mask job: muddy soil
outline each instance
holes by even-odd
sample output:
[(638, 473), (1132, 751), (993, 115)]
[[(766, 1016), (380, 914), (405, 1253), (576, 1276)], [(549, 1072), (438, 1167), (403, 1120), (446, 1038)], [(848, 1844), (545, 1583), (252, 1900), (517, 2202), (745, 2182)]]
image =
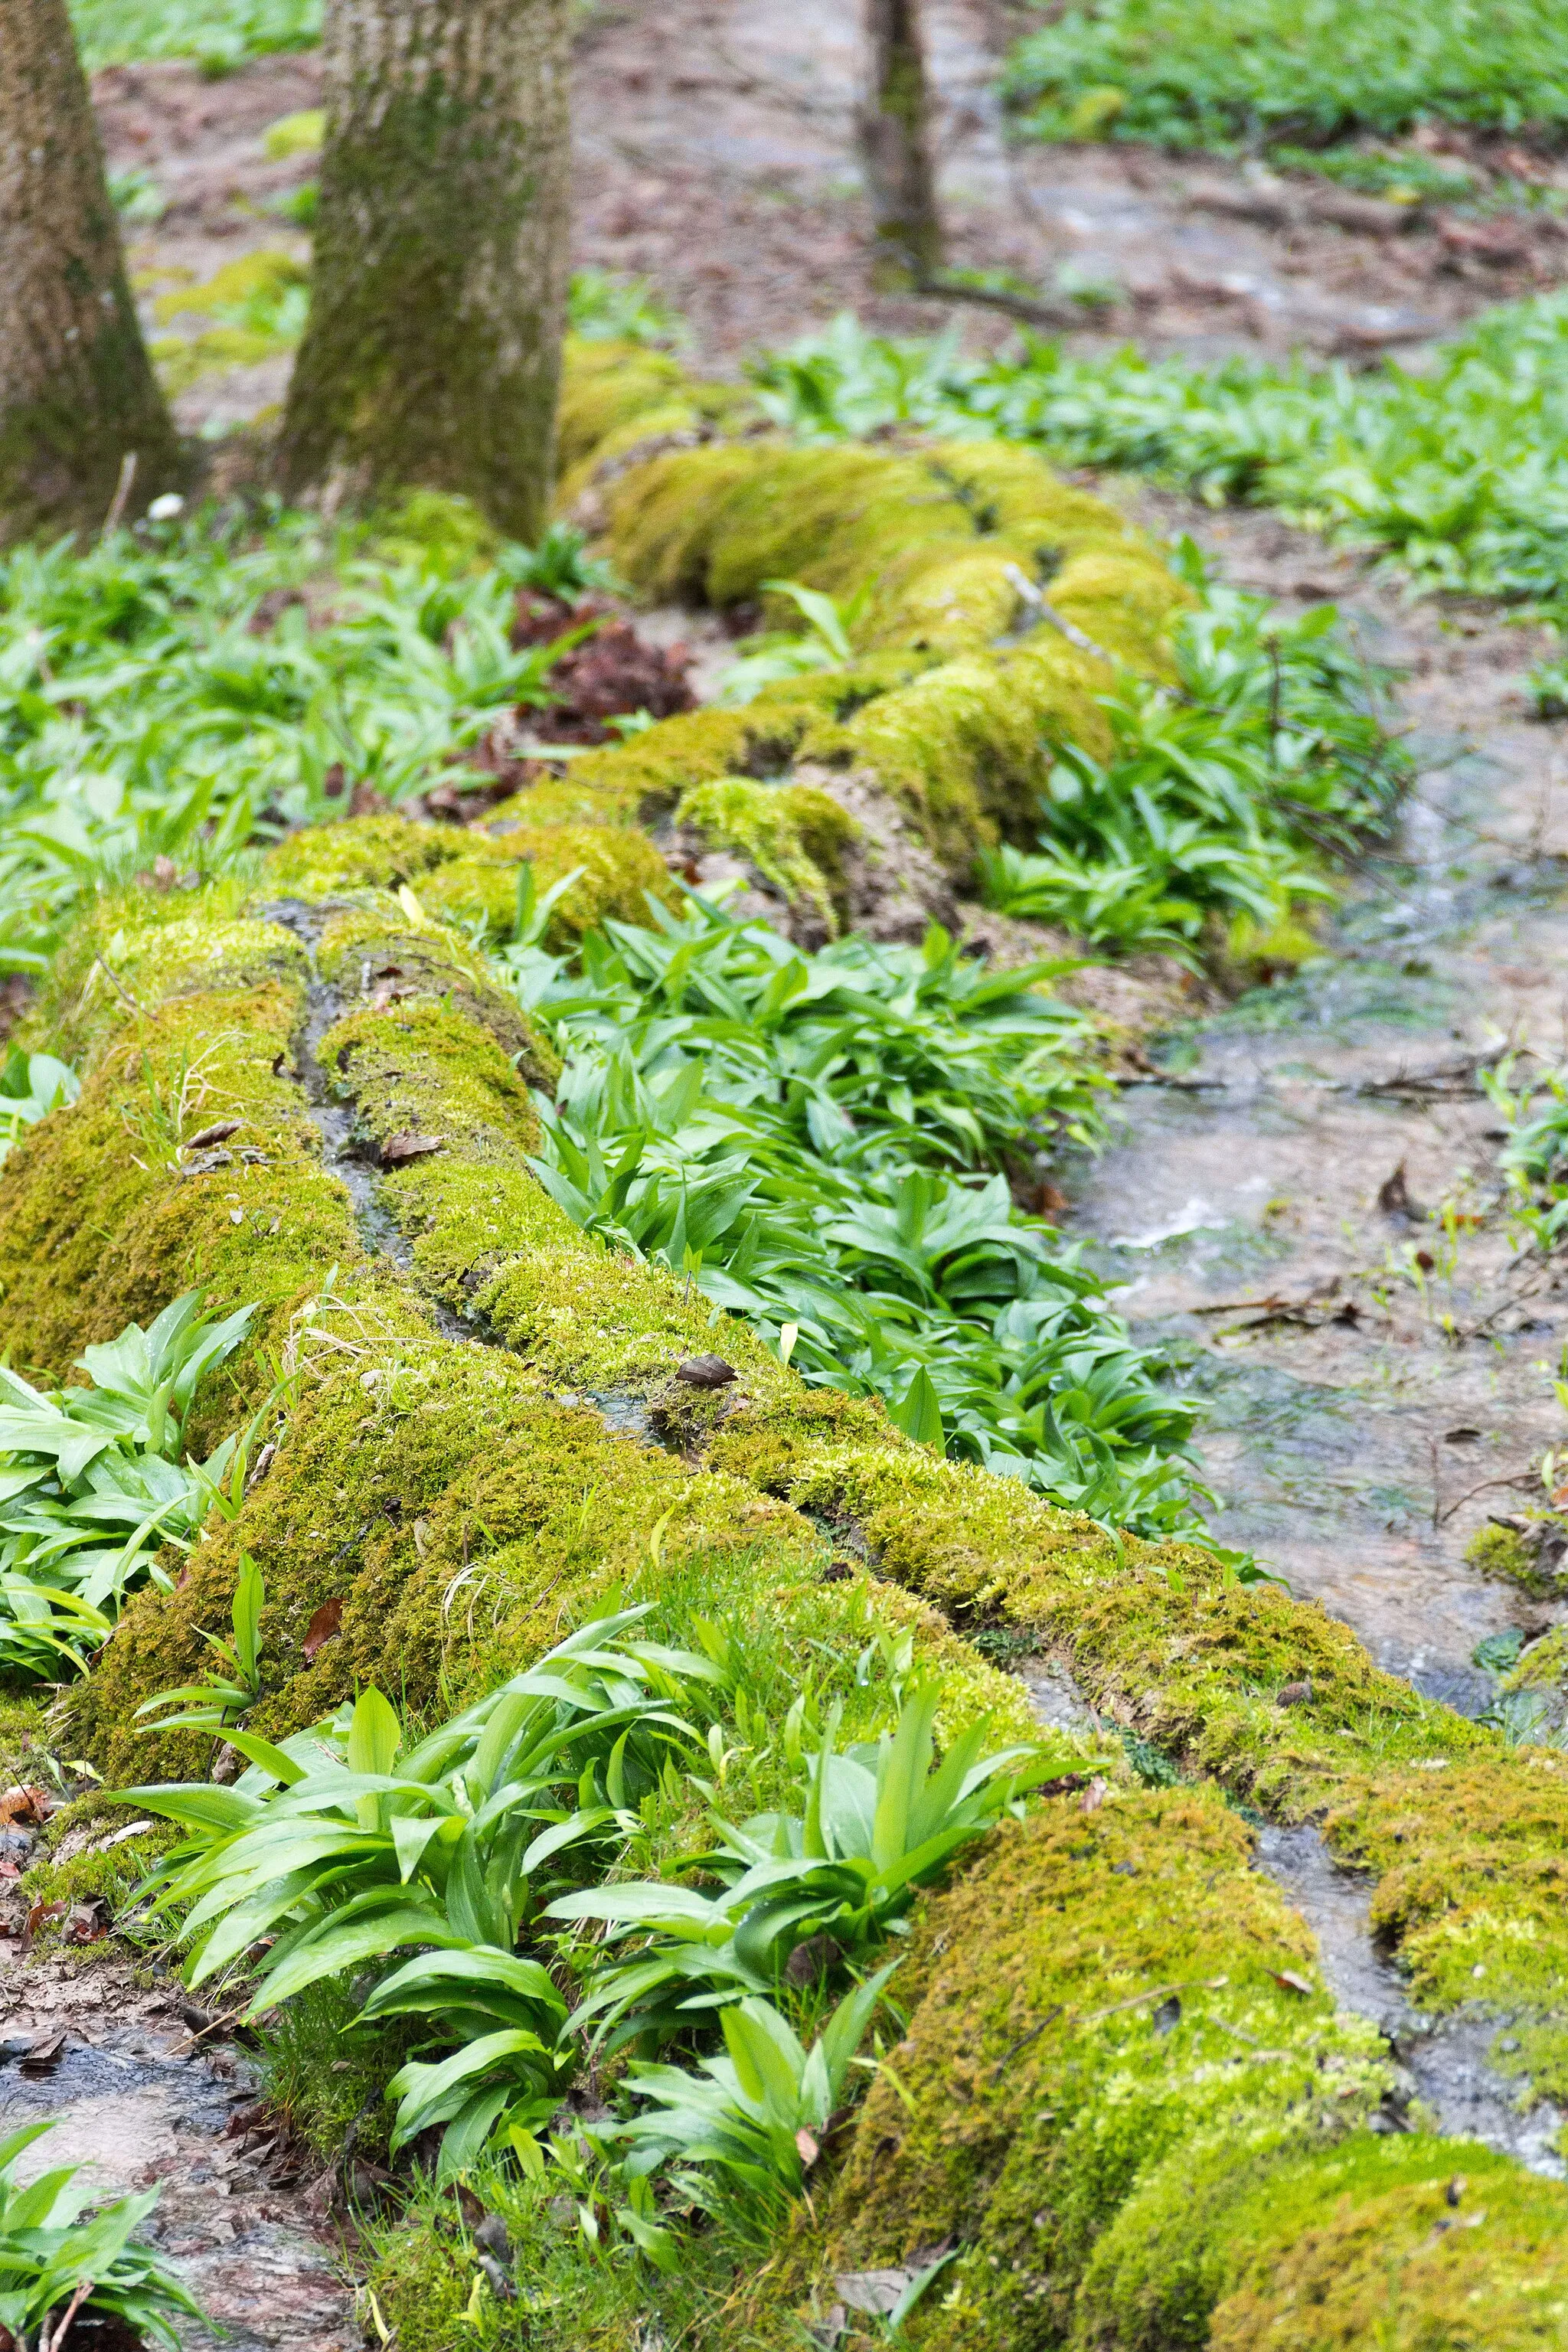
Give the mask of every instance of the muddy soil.
[[(1417, 345), (1488, 305), (1568, 275), (1568, 236), (1548, 206), (1501, 212), (1479, 240), (1449, 207), (1384, 205), (1303, 176), (1278, 180), (1252, 166), (1114, 146), (1046, 147), (1006, 138), (994, 78), (1013, 28), (999, 0), (927, 0), (942, 188), (954, 267), (1006, 270), (1053, 300), (1068, 291), (1068, 341), (1087, 351), (1133, 334), (1148, 348), (1210, 359), (1237, 352), (1342, 353), (1357, 359)], [(932, 332), (953, 318), (971, 344), (1005, 341), (1012, 323), (990, 310), (877, 296), (868, 283), (868, 224), (852, 146), (858, 65), (855, 12), (837, 0), (603, 0), (585, 14), (577, 53), (575, 257), (580, 265), (645, 275), (690, 322), (696, 365), (731, 372), (751, 350), (788, 341), (847, 307), (884, 331)], [(93, 84), (112, 171), (145, 174), (168, 206), (155, 229), (130, 232), (144, 292), (205, 280), (225, 262), (256, 247), (307, 247), (278, 206), (314, 173), (312, 159), (268, 160), (263, 136), (269, 123), (318, 102), (319, 67), (309, 54), (264, 59), (217, 81), (182, 63), (109, 68)], [(279, 401), (287, 384), (287, 356), (200, 383), (178, 403), (188, 428), (220, 431)], [(1453, 132), (1447, 143), (1514, 184), (1552, 189), (1568, 167), (1501, 141)]]

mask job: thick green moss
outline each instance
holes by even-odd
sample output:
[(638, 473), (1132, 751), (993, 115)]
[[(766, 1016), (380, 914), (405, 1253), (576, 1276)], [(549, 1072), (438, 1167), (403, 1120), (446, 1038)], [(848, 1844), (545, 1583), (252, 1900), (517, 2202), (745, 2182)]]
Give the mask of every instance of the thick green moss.
[[(1092, 1813), (1074, 1797), (1040, 1801), (1026, 1825), (1004, 1829), (965, 1878), (927, 1907), (898, 1991), (910, 2023), (870, 2091), (824, 2226), (824, 2271), (881, 2266), (955, 2233), (966, 2252), (921, 2313), (921, 2344), (1027, 2352), (1067, 2343), (1203, 2344), (1203, 2302), (1215, 2293), (1178, 2222), (1154, 2210), (1153, 2189), (1223, 2152), (1233, 2193), (1281, 2153), (1331, 2145), (1373, 2112), (1390, 2080), (1379, 2036), (1366, 2021), (1340, 2015), (1317, 1980), (1312, 1938), (1268, 1879), (1249, 1868), (1250, 1833), (1209, 1791), (1131, 1793), (1112, 1790)], [(1148, 2294), (1126, 2292), (1128, 2258), (1160, 2275), (1159, 2294), (1185, 2308), (1179, 2327), (1127, 2329), (1121, 2317)], [(1123, 2211), (1131, 2218), (1119, 2248), (1111, 2235)]]
[[(669, 722), (583, 765), (573, 785), (607, 791), (647, 813), (667, 809), (683, 792), (734, 775), (776, 776), (795, 755), (865, 766), (910, 814), (957, 877), (968, 875), (976, 844), (1033, 833), (1038, 795), (1056, 750), (1070, 741), (1105, 757), (1110, 738), (1101, 702), (1121, 664), (1149, 678), (1171, 675), (1170, 627), (1194, 600), (1151, 545), (1104, 501), (1060, 484), (1034, 452), (997, 443), (948, 444), (906, 452), (850, 446), (797, 448), (779, 436), (668, 446), (677, 420), (665, 413), (676, 387), (668, 364), (627, 363), (624, 396), (612, 393), (610, 365), (594, 361), (593, 395), (616, 420), (615, 436), (578, 461), (582, 479), (620, 448), (632, 457), (640, 439), (653, 454), (605, 470), (601, 488), (609, 550), (625, 575), (647, 596), (741, 605), (763, 596), (769, 581), (797, 579), (847, 601), (860, 647), (930, 665), (923, 677), (818, 679), (806, 691), (817, 723), (772, 745), (756, 740), (763, 706), (781, 719), (793, 698), (775, 691), (746, 713), (703, 712)], [(1046, 583), (1054, 611), (1103, 650), (1104, 660), (1032, 615), (1026, 587)]]
[[(1377, 1872), (1373, 1927), (1397, 1942), (1415, 2000), (1439, 2011), (1476, 2001), (1497, 2014), (1538, 2021), (1563, 2011), (1568, 1960), (1568, 1756), (1554, 1748), (1523, 1748), (1478, 1756), (1454, 1741), (1447, 1761), (1429, 1769), (1380, 1772), (1349, 1791), (1328, 1817), (1327, 1831), (1343, 1857)], [(1568, 2082), (1561, 2054), (1552, 2066), (1559, 2082)]]
[(987, 642), (1016, 624), (1022, 605), (1007, 568), (1055, 582), (1053, 602), (1100, 606), (1124, 595), (1154, 652), (1172, 615), (1193, 602), (1147, 542), (1100, 499), (1062, 486), (1035, 454), (1014, 446), (948, 445), (906, 455), (854, 445), (804, 449), (767, 440), (667, 452), (623, 474), (606, 492), (612, 551), (626, 575), (648, 594), (731, 604), (756, 598), (772, 579), (797, 579), (843, 598), (859, 598), (857, 629), (866, 646), (920, 645), (955, 650)]
[(307, 829), (288, 835), (268, 853), (263, 868), (268, 887), (281, 898), (296, 894), (309, 900), (369, 885), (392, 889), (417, 879), (460, 856), (465, 836), (455, 828), (422, 824), (398, 815), (360, 817)]
[(813, 717), (812, 709), (794, 701), (780, 702), (771, 695), (741, 710), (705, 709), (670, 719), (617, 746), (594, 751), (574, 764), (574, 782), (592, 790), (612, 793), (645, 818), (670, 810), (689, 786), (734, 773), (778, 773), (793, 757)]
[(684, 389), (685, 373), (678, 361), (665, 353), (629, 341), (568, 338), (563, 347), (562, 391), (557, 423), (558, 463), (567, 473), (617, 428), (641, 413), (660, 407)]
[(687, 446), (719, 429), (750, 430), (760, 421), (745, 388), (689, 377), (672, 358), (636, 342), (569, 337), (563, 353), (563, 380), (557, 420), (558, 509), (570, 517), (602, 469), (672, 439)]
[[(1387, 1758), (1499, 1757), (1502, 1743), (1376, 1669), (1349, 1628), (1273, 1586), (1242, 1586), (1214, 1555), (1194, 1546), (1111, 1543), (1095, 1522), (1051, 1508), (1016, 1483), (887, 1443), (864, 1418), (868, 1409), (816, 1396), (800, 1407), (741, 1412), (726, 1422), (712, 1445), (712, 1460), (858, 1533), (875, 1560), (963, 1624), (999, 1620), (1067, 1648), (1096, 1702), (1166, 1749), (1297, 1816), (1334, 1793), (1344, 1773), (1368, 1770)], [(1292, 1703), (1281, 1707), (1278, 1695), (1293, 1685)]]
[[(1568, 2198), (1560, 2183), (1531, 2178), (1477, 2145), (1438, 2142), (1395, 2152), (1382, 2142), (1347, 2151), (1339, 2178), (1327, 2164), (1305, 2183), (1288, 2179), (1280, 2189), (1313, 2191), (1307, 2206), (1251, 2216), (1263, 2242), (1240, 2281), (1215, 2313), (1208, 2342), (1212, 2352), (1342, 2352), (1347, 2347), (1394, 2347), (1394, 2352), (1531, 2352), (1563, 2342), (1568, 2310)], [(1397, 2176), (1377, 2194), (1379, 2170)]]
[[(951, 1675), (947, 1725), (989, 1709), (1007, 1729), (1027, 1722), (1024, 1694), (951, 1630), (995, 1621), (1065, 1654), (1105, 1714), (1289, 1815), (1326, 1807), (1339, 1851), (1380, 1874), (1375, 1911), (1429, 2008), (1484, 2005), (1507, 2022), (1534, 2092), (1568, 2081), (1559, 2004), (1568, 1768), (1553, 1750), (1514, 1750), (1376, 1671), (1347, 1629), (1273, 1588), (1247, 1588), (1198, 1548), (1121, 1543), (1005, 1481), (943, 1462), (897, 1436), (876, 1404), (805, 1390), (758, 1341), (661, 1270), (613, 1255), (575, 1230), (528, 1172), (541, 1048), (458, 936), (389, 889), (404, 849), (342, 825), (321, 868), (289, 845), (299, 892), (321, 900), (315, 970), (352, 1004), (316, 1049), (369, 1147), (411, 1130), (442, 1148), (385, 1171), (380, 1198), (412, 1242), (416, 1282), (486, 1317), (501, 1349), (437, 1339), (388, 1269), (367, 1265), (341, 1190), (324, 1176), (289, 1058), (309, 978), (303, 953), (228, 904), (217, 927), (151, 917), (120, 943), (144, 992), (100, 1020), (81, 1105), (42, 1124), (0, 1178), (61, 1259), (77, 1248), (86, 1183), (113, 1223), (44, 1295), (75, 1341), (118, 1323), (116, 1255), (134, 1238), (148, 1310), (207, 1265), (227, 1296), (247, 1295), (277, 1236), (214, 1199), (201, 1222), (179, 1209), (230, 1179), (145, 1164), (122, 1193), (100, 1177), (125, 1085), (145, 1078), (147, 1054), (204, 1051), (246, 1111), (291, 1214), (308, 1198), (333, 1211), (276, 1270), (275, 1344), (294, 1333), (297, 1400), (274, 1456), (234, 1521), (209, 1528), (174, 1592), (138, 1595), (74, 1704), (73, 1738), (114, 1779), (207, 1769), (205, 1741), (134, 1731), (140, 1701), (205, 1669), (203, 1633), (223, 1630), (243, 1549), (268, 1580), (258, 1730), (296, 1729), (373, 1678), (420, 1712), (469, 1696), (545, 1648), (565, 1625), (626, 1595), (651, 1600), (677, 1633), (695, 1606), (735, 1627), (750, 1655), (816, 1659), (847, 1688), (868, 1607)], [(1198, 2346), (1241, 2311), (1294, 2315), (1319, 2242), (1342, 2250), (1332, 2292), (1354, 2298), (1366, 2211), (1419, 2217), (1428, 2176), (1383, 2177), (1358, 2134), (1388, 2079), (1373, 2029), (1331, 2014), (1302, 1925), (1248, 1864), (1248, 1833), (1210, 1789), (1131, 1794), (1115, 1777), (1097, 1811), (1056, 1799), (998, 1835), (964, 1884), (930, 1907), (900, 1979), (911, 2029), (872, 2089), (816, 2253), (817, 2275), (899, 2257), (956, 2227), (966, 2252), (913, 2326), (931, 2347)], [(1530, 2309), (1522, 2264), (1550, 2208), (1508, 2167), (1487, 2204), (1502, 2309)], [(544, 1391), (642, 1391), (685, 1458), (611, 1433), (597, 1412)], [(1410, 2344), (1447, 2342), (1450, 2273), (1409, 2266)], [(258, 981), (241, 996), (195, 993), (205, 954), (258, 959)], [(672, 1380), (679, 1358), (714, 1347), (741, 1376), (717, 1399)], [(341, 1302), (301, 1348), (298, 1304), (337, 1264)], [(874, 1564), (871, 1584), (821, 1582), (832, 1539)], [(338, 1632), (306, 1660), (305, 1631), (325, 1601), (340, 1603)], [(37, 1224), (62, 1183), (78, 1188), (58, 1230)], [(2, 1245), (37, 1283), (15, 1213)], [(1472, 2153), (1427, 2143), (1454, 2172)]]
[[(255, 1336), (279, 1345), (292, 1310), (331, 1263), (350, 1280), (369, 1271), (344, 1189), (321, 1168), (320, 1141), (288, 1066), (302, 1000), (300, 988), (272, 981), (240, 995), (183, 994), (132, 1020), (86, 1074), (79, 1104), (41, 1122), (0, 1169), (0, 1342), (15, 1362), (62, 1375), (85, 1343), (110, 1337), (130, 1321), (146, 1322), (177, 1293), (198, 1285), (218, 1302), (257, 1299), (265, 1308)], [(237, 1117), (242, 1125), (224, 1144), (225, 1164), (178, 1147), (213, 1122)]]
[(1110, 751), (1109, 723), (1095, 699), (1111, 682), (1104, 667), (1056, 635), (1004, 657), (970, 655), (939, 664), (904, 687), (881, 695), (841, 725), (820, 724), (804, 738), (801, 756), (868, 770), (908, 814), (955, 877), (969, 877), (976, 847), (1005, 835), (1032, 836), (1057, 746), (1072, 740), (1101, 757)]
[(374, 1007), (434, 1001), (453, 1015), (482, 1028), (504, 1053), (512, 1069), (531, 1085), (552, 1088), (560, 1074), (560, 1059), (544, 1034), (491, 979), (485, 961), (445, 925), (411, 929), (405, 908), (332, 907), (322, 927), (314, 957), (317, 974), (345, 994), (356, 994)]
[[(1568, 2282), (1568, 2191), (1472, 2143), (1374, 2133), (1393, 2077), (1376, 2030), (1335, 2010), (1320, 1981), (1310, 1937), (1249, 1860), (1249, 1833), (1205, 1790), (1132, 1794), (1112, 1789), (1096, 1811), (1047, 1799), (1024, 1828), (1005, 1828), (963, 1881), (928, 1905), (900, 1984), (910, 2026), (873, 2084), (830, 2202), (751, 2305), (763, 2341), (783, 2343), (834, 2299), (836, 2273), (901, 2263), (951, 2234), (963, 2252), (909, 2326), (922, 2352), (1054, 2352), (1062, 2346), (1132, 2352), (1286, 2345), (1309, 2352), (1386, 2344), (1447, 2352), (1553, 2342)], [(1488, 2290), (1497, 2291), (1498, 2334), (1488, 2318)]]
[[(524, 1367), (501, 1351), (432, 1339), (372, 1345), (304, 1396), (273, 1461), (235, 1521), (212, 1529), (173, 1595), (148, 1591), (134, 1600), (73, 1708), (73, 1730), (110, 1778), (202, 1771), (210, 1744), (187, 1732), (154, 1739), (132, 1727), (139, 1701), (205, 1670), (202, 1632), (224, 1626), (243, 1551), (260, 1565), (268, 1594), (262, 1626), (266, 1696), (249, 1720), (270, 1736), (305, 1726), (369, 1680), (418, 1710), (477, 1695), (558, 1639), (563, 1628), (626, 1593), (652, 1600), (687, 1587), (705, 1611), (723, 1597), (740, 1620), (760, 1608), (822, 1635), (855, 1603), (852, 1588), (819, 1582), (827, 1546), (811, 1523), (738, 1481), (692, 1471), (675, 1457), (608, 1431), (595, 1411), (552, 1402)], [(940, 1619), (892, 1588), (877, 1588), (878, 1614), (911, 1628), (924, 1652), (956, 1677), (950, 1701), (960, 1719), (989, 1710), (1016, 1730), (1027, 1720), (1018, 1688), (953, 1640)], [(307, 1662), (301, 1646), (315, 1612), (334, 1598), (342, 1602), (341, 1631)]]
[(730, 498), (755, 481), (786, 444), (713, 443), (702, 448), (666, 451), (620, 475), (603, 493), (613, 560), (629, 581), (650, 601), (703, 602), (710, 594), (710, 566), (714, 523)]
[(691, 825), (711, 844), (741, 855), (793, 905), (803, 902), (816, 909), (830, 931), (837, 929), (836, 898), (842, 898), (842, 854), (859, 831), (854, 820), (826, 793), (806, 784), (768, 785), (742, 778), (726, 777), (689, 788), (677, 808), (677, 821)]
[(468, 836), (468, 853), (442, 866), (421, 885), (420, 898), (432, 910), (467, 923), (479, 920), (492, 936), (510, 936), (517, 920), (519, 866), (528, 861), (541, 894), (569, 875), (576, 877), (555, 908), (551, 929), (551, 944), (566, 949), (607, 918), (646, 923), (649, 898), (673, 905), (677, 897), (664, 861), (644, 833), (626, 826), (529, 822), (525, 819)]

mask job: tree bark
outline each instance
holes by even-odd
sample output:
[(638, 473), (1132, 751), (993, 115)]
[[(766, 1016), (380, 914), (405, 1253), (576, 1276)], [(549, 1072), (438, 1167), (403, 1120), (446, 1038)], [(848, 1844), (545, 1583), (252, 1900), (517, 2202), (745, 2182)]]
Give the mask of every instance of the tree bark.
[(873, 210), (876, 245), (872, 282), (887, 291), (922, 285), (942, 264), (942, 240), (930, 140), (930, 107), (918, 0), (867, 0), (866, 26), (870, 65), (868, 89), (859, 117), (861, 153)]
[(64, 0), (0, 0), (0, 537), (14, 538), (37, 528), (102, 522), (132, 457), (137, 459), (120, 511), (172, 487), (181, 469), (176, 435), (140, 333), (89, 92)]
[(401, 486), (424, 486), (470, 496), (499, 527), (532, 541), (547, 518), (567, 276), (570, 164), (568, 85), (571, 0), (327, 0), (323, 56), (328, 122), (315, 233), (310, 316), (289, 389), (281, 467), (288, 492), (363, 503)]

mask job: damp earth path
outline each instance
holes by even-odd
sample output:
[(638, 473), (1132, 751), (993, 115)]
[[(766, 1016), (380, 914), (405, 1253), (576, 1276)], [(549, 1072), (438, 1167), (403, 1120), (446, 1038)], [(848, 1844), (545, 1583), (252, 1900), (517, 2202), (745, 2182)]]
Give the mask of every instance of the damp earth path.
[[(1363, 862), (1324, 938), (1325, 956), (1163, 1039), (1147, 1082), (1122, 1088), (1111, 1147), (1069, 1179), (1070, 1230), (1118, 1288), (1118, 1303), (1140, 1340), (1174, 1348), (1184, 1386), (1203, 1403), (1196, 1447), (1219, 1501), (1213, 1529), (1354, 1628), (1380, 1665), (1468, 1714), (1486, 1707), (1495, 1685), (1472, 1658), (1478, 1642), (1512, 1628), (1531, 1638), (1568, 1612), (1479, 1575), (1463, 1554), (1487, 1517), (1544, 1500), (1531, 1464), (1568, 1433), (1552, 1385), (1568, 1330), (1568, 1287), (1549, 1265), (1518, 1259), (1503, 1214), (1500, 1116), (1477, 1073), (1510, 1049), (1521, 1075), (1568, 1061), (1568, 766), (1562, 729), (1532, 719), (1523, 688), (1541, 636), (1488, 608), (1415, 603), (1268, 515), (1215, 515), (1138, 492), (1144, 520), (1194, 530), (1232, 580), (1271, 594), (1289, 611), (1332, 596), (1371, 655), (1401, 668), (1398, 719), (1420, 769), (1396, 838)], [(1378, 1197), (1401, 1168), (1408, 1210), (1384, 1210)], [(1451, 1236), (1434, 1219), (1445, 1202), (1458, 1213)]]

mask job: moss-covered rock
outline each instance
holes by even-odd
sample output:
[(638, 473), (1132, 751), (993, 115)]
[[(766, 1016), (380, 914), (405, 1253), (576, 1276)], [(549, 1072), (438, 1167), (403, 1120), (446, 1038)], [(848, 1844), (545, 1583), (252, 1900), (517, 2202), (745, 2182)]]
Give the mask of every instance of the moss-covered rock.
[[(1251, 1831), (1222, 1790), (1285, 1819), (1321, 1818), (1338, 1853), (1375, 1875), (1373, 1919), (1427, 2011), (1492, 2018), (1525, 2095), (1568, 2095), (1567, 1762), (1452, 1715), (1376, 1667), (1345, 1626), (1192, 1545), (1143, 1545), (907, 1441), (875, 1402), (808, 1390), (757, 1338), (669, 1275), (579, 1232), (529, 1167), (556, 1059), (474, 944), (509, 927), (525, 863), (539, 887), (582, 868), (555, 912), (559, 940), (670, 888), (642, 821), (674, 812), (830, 914), (849, 820), (796, 770), (852, 769), (890, 797), (956, 874), (982, 842), (1024, 830), (1058, 747), (1108, 748), (1103, 699), (1122, 670), (1161, 677), (1185, 591), (1120, 516), (1002, 444), (797, 450), (765, 431), (724, 438), (744, 396), (694, 385), (659, 354), (601, 344), (577, 355), (565, 426), (575, 491), (598, 502), (611, 549), (645, 593), (746, 605), (791, 575), (854, 606), (855, 660), (594, 751), (466, 830), (381, 816), (296, 834), (222, 886), (105, 898), (71, 936), (45, 1000), (38, 1034), (81, 1063), (81, 1101), (41, 1122), (0, 1171), (0, 1350), (50, 1370), (195, 1283), (219, 1306), (258, 1300), (258, 1333), (204, 1408), (212, 1437), (269, 1400), (272, 1447), (235, 1513), (212, 1523), (172, 1590), (137, 1594), (73, 1703), (73, 1737), (111, 1777), (208, 1769), (203, 1737), (135, 1731), (142, 1701), (204, 1671), (247, 1553), (266, 1579), (258, 1731), (296, 1730), (373, 1680), (419, 1716), (483, 1692), (591, 1613), (635, 1599), (676, 1639), (699, 1612), (723, 1627), (780, 1715), (810, 1669), (854, 1736), (887, 1702), (858, 1665), (879, 1639), (945, 1674), (942, 1736), (985, 1713), (1005, 1735), (1030, 1729), (1026, 1694), (967, 1638), (984, 1629), (1066, 1658), (1102, 1716), (1173, 1759), (1190, 1783), (1140, 1791), (1120, 1763), (1003, 1826), (958, 1884), (922, 1907), (895, 1984), (908, 2024), (790, 2240), (740, 2288), (714, 2341), (797, 2342), (844, 2271), (900, 2262), (952, 2231), (961, 2252), (907, 2331), (924, 2348), (1371, 2346), (1384, 2315), (1408, 2350), (1555, 2340), (1565, 2192), (1472, 2147), (1378, 2134), (1390, 2062), (1372, 2026), (1334, 2011), (1306, 1926), (1251, 1864)], [(365, 1228), (324, 1157), (313, 1110), (350, 1118)], [(737, 1374), (718, 1392), (681, 1382), (681, 1358), (714, 1351)], [(304, 1651), (330, 1601), (337, 1630)], [(238, 1119), (216, 1152), (194, 1139)]]
[(843, 899), (842, 855), (858, 831), (854, 819), (826, 793), (809, 784), (769, 785), (733, 776), (689, 787), (677, 808), (677, 820), (694, 828), (710, 845), (738, 853), (793, 904), (804, 902), (816, 910), (830, 933), (837, 928), (836, 903)]

